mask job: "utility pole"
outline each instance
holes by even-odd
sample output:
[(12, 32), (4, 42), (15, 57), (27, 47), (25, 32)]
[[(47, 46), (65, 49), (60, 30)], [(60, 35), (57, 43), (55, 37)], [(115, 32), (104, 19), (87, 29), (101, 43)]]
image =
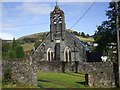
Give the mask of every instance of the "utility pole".
[(119, 18), (118, 14), (119, 16), (118, 9), (118, 1), (115, 2), (116, 16), (116, 25), (117, 39), (117, 57), (118, 65), (118, 69), (119, 81), (118, 80), (119, 84), (119, 88), (120, 86), (120, 41), (119, 28)]

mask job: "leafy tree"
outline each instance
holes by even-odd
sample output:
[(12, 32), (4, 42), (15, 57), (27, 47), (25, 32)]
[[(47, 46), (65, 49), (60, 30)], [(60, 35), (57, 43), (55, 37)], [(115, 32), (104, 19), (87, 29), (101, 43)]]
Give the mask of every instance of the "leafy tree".
[(11, 48), (8, 52), (8, 58), (15, 59), (16, 58), (16, 54), (14, 50), (12, 49)]
[(12, 47), (12, 48), (14, 51), (17, 45), (17, 43), (15, 39), (15, 38), (13, 38)]
[(77, 31), (73, 31), (74, 36), (75, 35), (80, 36), (78, 32)]
[(11, 48), (10, 43), (5, 42), (7, 41), (2, 41), (2, 58), (8, 58), (8, 52), (10, 48)]
[(85, 37), (85, 33), (83, 32), (81, 32), (81, 36)]
[(24, 56), (24, 51), (22, 46), (18, 46), (15, 48), (16, 58), (24, 58), (25, 54)]
[(12, 43), (8, 43), (3, 41), (2, 53), (2, 57), (5, 58), (9, 58), (13, 59), (18, 58), (24, 58), (24, 52), (23, 47), (21, 47), (16, 41), (14, 37)]
[[(110, 2), (109, 5), (109, 10), (106, 11), (106, 16), (108, 16), (108, 20), (102, 22), (102, 24), (97, 27), (97, 30), (94, 35), (95, 42), (98, 43), (98, 47), (96, 49), (99, 51), (104, 52), (104, 51), (108, 53), (109, 53), (111, 49), (113, 52), (113, 47), (115, 50), (116, 39), (117, 41), (116, 36), (116, 13), (115, 6), (115, 2)], [(118, 10), (120, 11), (120, 0), (118, 3), (118, 7), (119, 9)], [(120, 20), (120, 13), (118, 14), (119, 16), (119, 20)], [(119, 21), (119, 25), (120, 25), (120, 21)]]
[(91, 35), (87, 34), (86, 36), (89, 37)]

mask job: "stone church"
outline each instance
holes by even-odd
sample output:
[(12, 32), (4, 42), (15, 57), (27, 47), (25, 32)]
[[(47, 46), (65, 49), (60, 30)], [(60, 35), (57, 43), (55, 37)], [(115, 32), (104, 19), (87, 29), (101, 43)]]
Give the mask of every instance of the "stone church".
[(72, 61), (86, 61), (87, 59), (87, 53), (91, 50), (85, 46), (82, 42), (69, 32), (69, 30), (66, 30), (65, 18), (63, 10), (60, 9), (58, 5), (56, 5), (54, 9), (50, 14), (50, 32), (46, 38), (39, 46), (35, 51), (34, 53), (34, 57), (39, 61), (63, 61), (67, 62)]

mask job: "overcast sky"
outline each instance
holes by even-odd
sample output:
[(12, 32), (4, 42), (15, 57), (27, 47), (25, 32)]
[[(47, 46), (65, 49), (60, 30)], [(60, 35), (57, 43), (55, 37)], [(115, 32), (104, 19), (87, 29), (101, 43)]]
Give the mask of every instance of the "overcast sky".
[[(0, 32), (0, 38), (7, 39), (13, 39), (13, 37), (18, 38), (22, 36), (32, 34), (41, 32), (50, 31), (49, 27), (50, 23), (50, 18), (49, 20), (50, 15), (49, 15), (52, 10), (53, 10), (55, 6), (55, 2), (8, 2), (2, 2), (4, 3), (0, 4), (0, 7), (4, 7), (2, 9), (2, 13), (0, 17), (3, 17), (1, 18), (0, 19), (0, 23), (2, 23), (2, 25), (0, 28), (1, 29), (2, 27), (2, 32)], [(105, 10), (108, 10), (109, 2), (95, 2), (95, 4), (93, 6), (85, 16), (75, 25), (72, 29), (79, 32), (84, 32), (87, 34), (93, 35), (96, 29), (96, 26), (100, 25), (103, 22), (101, 21), (107, 20), (107, 18), (105, 14)], [(93, 2), (58, 2), (59, 7), (64, 11), (65, 15), (66, 28), (68, 29), (83, 15)]]

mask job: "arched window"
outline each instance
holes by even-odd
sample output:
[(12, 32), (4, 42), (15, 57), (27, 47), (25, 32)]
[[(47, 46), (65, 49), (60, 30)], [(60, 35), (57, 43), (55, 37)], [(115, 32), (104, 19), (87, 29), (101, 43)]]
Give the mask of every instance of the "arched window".
[(48, 61), (50, 61), (50, 52), (48, 52)]
[(47, 61), (52, 61), (54, 58), (54, 54), (52, 49), (50, 48), (48, 48), (47, 51)]
[(69, 61), (71, 61), (71, 51), (69, 49)]
[(64, 61), (68, 62), (71, 61), (71, 51), (69, 47), (66, 47), (64, 51)]

